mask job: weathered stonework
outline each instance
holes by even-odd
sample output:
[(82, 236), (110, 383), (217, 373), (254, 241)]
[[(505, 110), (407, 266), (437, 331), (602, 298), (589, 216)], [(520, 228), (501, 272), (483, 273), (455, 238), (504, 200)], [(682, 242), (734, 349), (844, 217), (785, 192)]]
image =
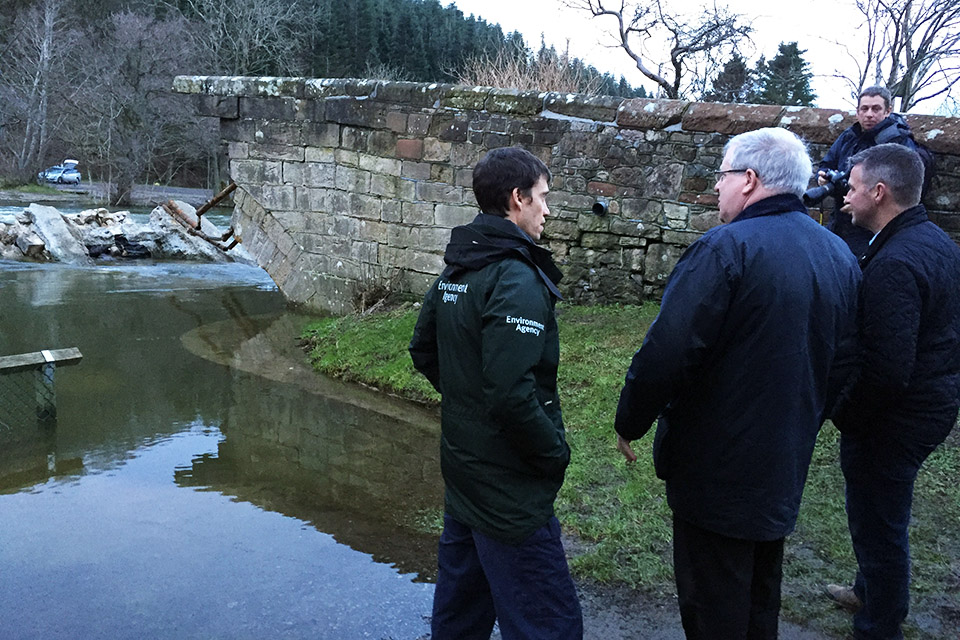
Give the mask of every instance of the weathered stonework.
[[(471, 220), (477, 209), (471, 186), (473, 165), (491, 148), (519, 144), (541, 158), (553, 172), (549, 217), (541, 240), (555, 255), (566, 276), (560, 290), (574, 303), (636, 302), (660, 294), (683, 249), (717, 223), (713, 173), (722, 160), (723, 146), (734, 134), (766, 126), (782, 126), (807, 140), (816, 162), (841, 132), (856, 121), (853, 113), (831, 109), (695, 103), (676, 100), (630, 99), (446, 85), (350, 79), (261, 78), (180, 76), (173, 82), (176, 91), (197, 96), (198, 115), (218, 118), (231, 175), (238, 185), (234, 223), (243, 242), (291, 301), (337, 313), (349, 312), (359, 292), (384, 285), (421, 295), (443, 267), (442, 255), (451, 227)], [(960, 193), (960, 118), (907, 115), (916, 137), (938, 155), (938, 177), (926, 202), (932, 219), (954, 237), (960, 239), (960, 216), (954, 208)], [(607, 202), (607, 214), (598, 217), (590, 210), (598, 199)]]

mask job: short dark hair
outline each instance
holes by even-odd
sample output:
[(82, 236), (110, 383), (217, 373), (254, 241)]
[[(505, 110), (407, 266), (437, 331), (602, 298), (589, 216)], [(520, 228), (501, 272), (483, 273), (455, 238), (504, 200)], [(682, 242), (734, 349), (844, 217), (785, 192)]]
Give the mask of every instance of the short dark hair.
[(884, 108), (888, 110), (891, 108), (892, 96), (890, 92), (886, 87), (875, 85), (862, 90), (858, 97), (858, 101), (857, 105), (859, 109), (861, 99), (866, 96), (873, 97), (879, 96), (883, 98), (884, 102)]
[(528, 197), (533, 186), (543, 177), (549, 182), (551, 175), (546, 165), (538, 158), (531, 153), (519, 147), (505, 147), (491, 150), (474, 166), (473, 177), (473, 189), (480, 209), (485, 213), (503, 216), (507, 216), (509, 199), (513, 189), (518, 188), (524, 196)]
[(913, 150), (903, 145), (894, 143), (886, 143), (869, 148), (851, 157), (849, 161), (849, 168), (859, 165), (865, 182), (872, 185), (881, 182), (888, 188), (894, 201), (900, 206), (909, 207), (915, 206), (920, 202), (924, 177), (924, 165), (919, 155)]

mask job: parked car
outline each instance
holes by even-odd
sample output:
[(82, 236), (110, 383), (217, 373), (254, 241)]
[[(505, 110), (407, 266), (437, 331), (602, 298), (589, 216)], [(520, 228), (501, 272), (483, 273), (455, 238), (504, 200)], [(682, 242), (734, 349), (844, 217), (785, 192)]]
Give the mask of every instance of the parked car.
[(38, 174), (38, 182), (66, 183), (67, 184), (80, 184), (82, 177), (81, 172), (75, 168), (80, 163), (76, 160), (66, 159), (59, 165), (53, 166), (46, 169)]

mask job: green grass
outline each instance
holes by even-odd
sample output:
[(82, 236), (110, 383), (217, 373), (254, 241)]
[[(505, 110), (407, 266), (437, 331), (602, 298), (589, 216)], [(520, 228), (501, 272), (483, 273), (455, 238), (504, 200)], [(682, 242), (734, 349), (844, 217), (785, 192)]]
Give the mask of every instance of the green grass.
[(374, 386), (418, 402), (438, 403), (439, 396), (425, 378), (413, 369), (407, 350), (418, 313), (410, 303), (395, 309), (375, 315), (319, 319), (310, 323), (305, 329), (302, 336), (308, 343), (310, 361), (316, 370), (329, 376)]
[(31, 183), (23, 184), (5, 183), (0, 179), (0, 189), (4, 189), (15, 192), (46, 195), (51, 195), (60, 193), (58, 190), (50, 186)]
[[(601, 307), (582, 307), (558, 305), (561, 347), (560, 390), (565, 423), (573, 455), (556, 507), (566, 531), (577, 534), (576, 554), (571, 564), (577, 576), (601, 582), (629, 585), (652, 594), (672, 594), (671, 514), (666, 504), (662, 482), (655, 477), (651, 454), (652, 432), (633, 444), (640, 460), (628, 466), (615, 448), (614, 415), (625, 370), (658, 311), (657, 305)], [(784, 616), (840, 638), (850, 626), (850, 616), (826, 603), (821, 591), (826, 582), (851, 582), (856, 566), (849, 540), (843, 502), (843, 480), (839, 465), (839, 434), (829, 422), (821, 431), (813, 457), (796, 532), (787, 541), (784, 568)], [(917, 482), (911, 540), (914, 559), (911, 620), (929, 615), (946, 631), (960, 627), (960, 487), (960, 438), (957, 433), (926, 462)], [(439, 399), (426, 380), (414, 371), (406, 350), (416, 320), (417, 308), (410, 305), (382, 314), (321, 320), (309, 326), (304, 334), (312, 346), (310, 357), (319, 372), (368, 384), (417, 401), (435, 403)], [(951, 637), (909, 625), (905, 630), (908, 638)], [(436, 529), (440, 514), (417, 514), (423, 530)]]

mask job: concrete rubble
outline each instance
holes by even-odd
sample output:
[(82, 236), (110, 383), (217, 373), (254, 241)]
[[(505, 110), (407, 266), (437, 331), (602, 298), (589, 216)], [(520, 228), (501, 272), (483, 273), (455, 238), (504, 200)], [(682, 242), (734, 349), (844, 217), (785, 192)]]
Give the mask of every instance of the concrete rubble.
[[(62, 214), (57, 208), (32, 203), (19, 214), (0, 215), (0, 259), (27, 261), (58, 262), (79, 265), (92, 265), (96, 261), (145, 258), (167, 261), (236, 262), (257, 264), (241, 244), (227, 251), (190, 232), (185, 225), (159, 206), (152, 211), (146, 224), (137, 223), (127, 211), (111, 212), (104, 208), (89, 209), (76, 214)], [(209, 220), (200, 217), (200, 230), (208, 237), (219, 238), (224, 232)], [(196, 209), (187, 202), (173, 201), (186, 220), (196, 225)]]

